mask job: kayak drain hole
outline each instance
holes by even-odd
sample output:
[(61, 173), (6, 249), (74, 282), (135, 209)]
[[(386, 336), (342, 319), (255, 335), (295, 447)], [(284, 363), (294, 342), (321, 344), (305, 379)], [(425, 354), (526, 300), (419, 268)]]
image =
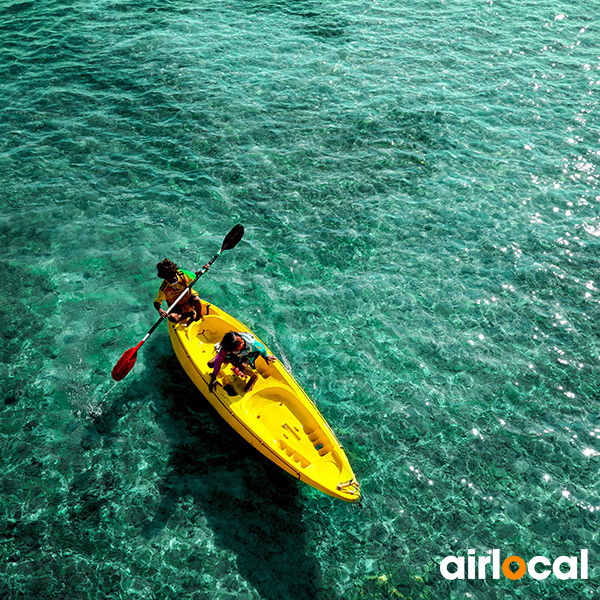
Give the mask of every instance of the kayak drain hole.
[(315, 446), (315, 449), (318, 451), (322, 449), (323, 448), (323, 444), (319, 444)]

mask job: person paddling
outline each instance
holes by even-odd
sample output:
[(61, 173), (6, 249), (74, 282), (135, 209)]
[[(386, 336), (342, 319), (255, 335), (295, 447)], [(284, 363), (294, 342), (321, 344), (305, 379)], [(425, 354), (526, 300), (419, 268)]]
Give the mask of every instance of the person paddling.
[[(194, 273), (178, 268), (177, 264), (166, 258), (156, 265), (158, 278), (163, 279), (153, 305), (163, 319), (167, 312), (161, 307), (164, 300), (169, 307), (199, 274), (208, 270), (210, 266), (208, 263), (200, 270)], [(187, 293), (172, 310), (168, 317), (170, 321), (177, 323), (185, 319), (190, 323), (201, 318), (201, 302), (197, 292), (190, 287)]]
[(213, 367), (213, 371), (209, 385), (209, 390), (213, 393), (216, 383), (216, 379), (223, 363), (231, 363), (239, 376), (245, 375), (251, 377), (244, 388), (245, 393), (252, 390), (258, 378), (255, 372), (255, 360), (260, 356), (268, 363), (278, 360), (274, 356), (268, 355), (265, 347), (255, 339), (254, 335), (248, 332), (239, 332), (229, 331), (223, 338), (221, 342), (215, 345), (217, 355), (207, 363), (209, 367)]

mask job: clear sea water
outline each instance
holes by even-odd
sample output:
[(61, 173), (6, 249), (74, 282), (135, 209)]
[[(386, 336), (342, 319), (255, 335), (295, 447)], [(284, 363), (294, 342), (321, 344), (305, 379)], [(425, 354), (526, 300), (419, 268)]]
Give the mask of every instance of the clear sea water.
[[(0, 488), (0, 598), (12, 600), (190, 599), (207, 600), (596, 598), (600, 572), (600, 515), (599, 168), (600, 13), (596, 2), (488, 0), (320, 0), (73, 0), (0, 1), (0, 173), (1, 307)], [(228, 230), (239, 221), (247, 228), (241, 245), (221, 257), (196, 287), (202, 296), (248, 324), (290, 368), (337, 432), (364, 490), (362, 507), (339, 502), (291, 479), (236, 436), (192, 385), (176, 361), (164, 326), (147, 341), (132, 372), (118, 385), (109, 377), (112, 366), (154, 324), (155, 264), (165, 256), (195, 270), (215, 254)], [(590, 553), (590, 580), (444, 580), (439, 563), (447, 555), (466, 556), (468, 548), (530, 558)]]

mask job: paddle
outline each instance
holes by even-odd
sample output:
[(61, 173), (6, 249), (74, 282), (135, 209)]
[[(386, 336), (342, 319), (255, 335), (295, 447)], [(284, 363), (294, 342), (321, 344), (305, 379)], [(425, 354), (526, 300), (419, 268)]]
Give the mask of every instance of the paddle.
[[(186, 288), (167, 310), (152, 327), (140, 342), (136, 346), (125, 351), (119, 360), (113, 368), (111, 373), (112, 377), (115, 381), (120, 381), (132, 370), (137, 358), (137, 352), (162, 321), (173, 309), (189, 290), (208, 269), (204, 269), (197, 276)], [(244, 235), (244, 227), (239, 224), (232, 228), (225, 238), (219, 252), (209, 261), (208, 265), (211, 266), (224, 250), (232, 249), (237, 245)]]

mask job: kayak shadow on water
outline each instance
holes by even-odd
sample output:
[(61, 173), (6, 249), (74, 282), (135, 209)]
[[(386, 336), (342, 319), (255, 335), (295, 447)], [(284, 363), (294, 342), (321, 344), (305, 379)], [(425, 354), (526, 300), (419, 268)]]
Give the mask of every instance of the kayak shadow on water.
[[(236, 555), (236, 571), (266, 600), (286, 598), (317, 600), (322, 597), (321, 572), (317, 560), (306, 552), (311, 533), (303, 522), (297, 482), (286, 473), (271, 463), (230, 428), (196, 389), (173, 354), (163, 354), (162, 350), (149, 353), (150, 367), (147, 371), (158, 384), (154, 402), (158, 423), (168, 436), (172, 447), (168, 474), (159, 485), (161, 500), (152, 518), (141, 524), (140, 535), (146, 539), (156, 538), (165, 527), (190, 529), (194, 528), (194, 517), (186, 523), (174, 524), (175, 515), (181, 503), (192, 501), (193, 507), (189, 514), (206, 521), (218, 550), (227, 549)], [(198, 558), (188, 563), (201, 577), (206, 571), (217, 577), (226, 590), (235, 595), (236, 587), (235, 577), (228, 571), (227, 562), (211, 556), (204, 562), (205, 549), (198, 549)], [(124, 399), (117, 399), (104, 414), (97, 430), (101, 433), (114, 428), (126, 405)], [(221, 570), (216, 566), (217, 562), (225, 564)]]

